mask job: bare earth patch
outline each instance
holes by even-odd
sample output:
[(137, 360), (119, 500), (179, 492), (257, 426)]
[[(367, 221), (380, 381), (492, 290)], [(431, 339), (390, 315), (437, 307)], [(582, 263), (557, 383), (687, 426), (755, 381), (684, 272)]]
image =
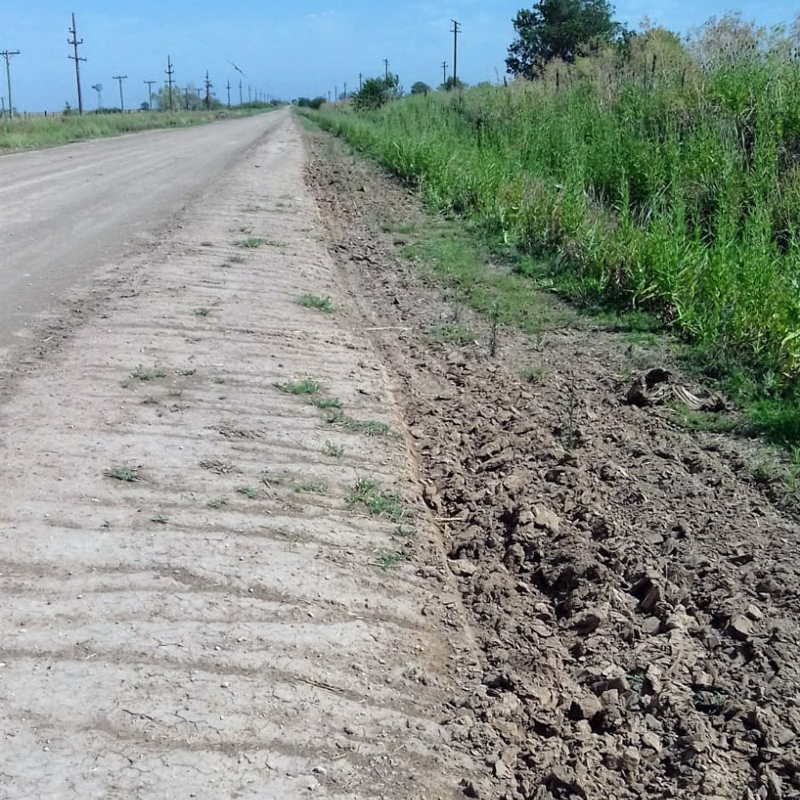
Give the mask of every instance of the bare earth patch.
[[(478, 655), (462, 620), (459, 594), (443, 566), (438, 544), (421, 504), (387, 375), (371, 343), (352, 323), (348, 302), (319, 234), (315, 202), (302, 183), (304, 150), (296, 121), (287, 112), (271, 134), (195, 202), (187, 224), (150, 252), (138, 267), (134, 292), (117, 292), (35, 371), (21, 370), (1, 408), (0, 659), (0, 795), (11, 798), (135, 798), (458, 797), (463, 777), (476, 771), (470, 755), (452, 743), (442, 710), (477, 670)], [(380, 437), (330, 422), (312, 395), (277, 389), (309, 378), (317, 384), (320, 397), (340, 399), (342, 413), (394, 433)], [(363, 476), (377, 482), (410, 512), (347, 501)], [(318, 313), (295, 302), (306, 294), (331, 299), (330, 313)], [(260, 246), (236, 247), (246, 226)]]

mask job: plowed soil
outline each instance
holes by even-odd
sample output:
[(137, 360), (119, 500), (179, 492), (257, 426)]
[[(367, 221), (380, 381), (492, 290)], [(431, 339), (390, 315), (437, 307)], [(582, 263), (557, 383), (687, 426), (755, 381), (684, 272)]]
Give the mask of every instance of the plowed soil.
[[(462, 783), (466, 796), (484, 798), (787, 798), (800, 797), (799, 625), (800, 529), (748, 475), (750, 447), (720, 436), (691, 434), (679, 427), (668, 408), (642, 408), (626, 403), (628, 348), (618, 335), (593, 328), (550, 330), (537, 343), (511, 331), (501, 331), (498, 353), (491, 358), (489, 325), (464, 311), (478, 341), (464, 346), (441, 344), (429, 332), (453, 313), (452, 300), (399, 256), (392, 236), (381, 232), (380, 219), (430, 225), (413, 196), (324, 134), (307, 135), (314, 156), (305, 175), (322, 209), (331, 249), (352, 298), (370, 324), (372, 340), (387, 365), (413, 441), (427, 502), (442, 530), (449, 559), (480, 646), (481, 679), (476, 689), (452, 697), (448, 718), (454, 737), (483, 764)], [(536, 382), (520, 380), (520, 367), (536, 367)]]

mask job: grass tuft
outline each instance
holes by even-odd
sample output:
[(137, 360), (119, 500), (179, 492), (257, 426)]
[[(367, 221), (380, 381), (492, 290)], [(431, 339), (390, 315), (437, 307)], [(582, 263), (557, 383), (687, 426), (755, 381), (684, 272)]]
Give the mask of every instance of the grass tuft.
[(284, 383), (274, 383), (273, 385), (281, 391), (288, 394), (299, 395), (315, 395), (319, 393), (320, 389), (320, 384), (308, 376), (299, 381), (288, 381)]
[(105, 476), (122, 482), (135, 482), (139, 480), (139, 469), (122, 466), (115, 466), (105, 471)]
[(333, 309), (330, 297), (321, 297), (310, 294), (305, 294), (295, 298), (295, 303), (300, 306), (317, 310), (326, 313), (332, 313)]
[(131, 374), (131, 378), (145, 382), (157, 379), (164, 378), (166, 374), (165, 370), (159, 367), (147, 368), (139, 364)]
[(373, 420), (360, 420), (344, 414), (340, 411), (332, 411), (326, 418), (327, 423), (340, 428), (350, 431), (363, 434), (369, 437), (379, 437), (388, 436), (392, 432), (390, 426), (384, 423)]
[(340, 458), (343, 456), (345, 448), (341, 445), (335, 445), (329, 440), (327, 440), (322, 449), (323, 454), (335, 458)]
[(399, 524), (413, 517), (412, 512), (404, 506), (402, 499), (399, 492), (383, 490), (378, 482), (365, 478), (360, 478), (345, 499), (347, 507), (352, 508), (358, 505), (363, 505), (371, 515), (384, 517), (395, 523)]
[(321, 409), (341, 409), (343, 404), (341, 400), (337, 397), (331, 398), (317, 398), (312, 401), (313, 405)]
[(265, 244), (265, 240), (261, 238), (255, 237), (250, 237), (245, 239), (239, 240), (234, 243), (236, 247), (248, 249), (256, 249)]

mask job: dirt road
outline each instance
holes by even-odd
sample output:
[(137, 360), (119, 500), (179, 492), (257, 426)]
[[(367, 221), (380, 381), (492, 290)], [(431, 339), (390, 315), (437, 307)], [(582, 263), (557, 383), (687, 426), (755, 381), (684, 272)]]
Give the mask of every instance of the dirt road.
[(273, 114), (191, 128), (162, 130), (0, 157), (0, 357), (32, 321), (77, 281), (88, 276), (99, 265), (158, 239), (171, 215), (190, 201), (261, 137), (281, 122), (278, 116)]
[[(2, 224), (5, 299), (11, 291), (27, 315), (37, 306), (15, 290), (8, 263), (24, 270), (56, 244), (69, 254), (65, 281), (112, 251), (122, 254), (101, 266), (94, 279), (113, 273), (106, 298), (94, 298), (62, 344), (33, 369), (17, 376), (0, 414), (0, 797), (14, 800), (340, 797), (451, 798), (474, 768), (468, 755), (451, 747), (442, 709), (475, 679), (478, 660), (460, 610), (460, 593), (445, 567), (434, 529), (414, 499), (414, 475), (388, 378), (335, 276), (316, 206), (302, 179), (304, 153), (297, 121), (287, 112), (227, 126), (87, 145), (3, 161), (18, 165), (17, 191), (32, 197), (41, 225), (27, 221), (15, 196)], [(129, 258), (113, 228), (147, 205), (125, 232), (126, 242), (189, 186), (201, 189), (161, 244)], [(105, 202), (82, 209), (77, 188), (69, 204), (58, 195), (70, 180), (105, 186)], [(57, 181), (24, 166), (37, 159), (76, 162)], [(330, 313), (296, 303), (305, 294), (330, 299)], [(175, 179), (208, 157), (202, 178)], [(53, 260), (36, 274), (52, 291)], [(100, 219), (104, 233), (89, 244), (88, 223)], [(149, 190), (131, 182), (144, 169)], [(107, 151), (102, 170), (87, 163)], [(3, 323), (5, 337), (22, 318)], [(12, 193), (6, 172), (3, 201)], [(414, 564), (403, 560), (413, 546)]]

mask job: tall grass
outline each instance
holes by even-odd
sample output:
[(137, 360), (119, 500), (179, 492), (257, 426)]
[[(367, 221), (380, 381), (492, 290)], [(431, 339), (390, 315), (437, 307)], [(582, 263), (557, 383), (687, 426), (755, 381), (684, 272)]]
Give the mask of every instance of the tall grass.
[(231, 116), (251, 115), (253, 111), (213, 111), (147, 112), (104, 114), (88, 114), (81, 116), (74, 114), (53, 115), (46, 117), (20, 117), (0, 119), (0, 153), (15, 150), (59, 145), (89, 139), (106, 137), (152, 129), (190, 126), (212, 122), (216, 119)]
[[(800, 352), (800, 62), (761, 54), (661, 72), (655, 66), (628, 74), (604, 72), (517, 83), (507, 88), (482, 86), (455, 97), (439, 93), (405, 99), (366, 115), (322, 109), (313, 119), (379, 160), (405, 180), (419, 186), (435, 209), (478, 219), (489, 234), (535, 255), (558, 253), (558, 283), (574, 300), (654, 312), (698, 346), (726, 375), (747, 375), (750, 395), (796, 402)], [(800, 422), (793, 421), (792, 437), (800, 435)]]

